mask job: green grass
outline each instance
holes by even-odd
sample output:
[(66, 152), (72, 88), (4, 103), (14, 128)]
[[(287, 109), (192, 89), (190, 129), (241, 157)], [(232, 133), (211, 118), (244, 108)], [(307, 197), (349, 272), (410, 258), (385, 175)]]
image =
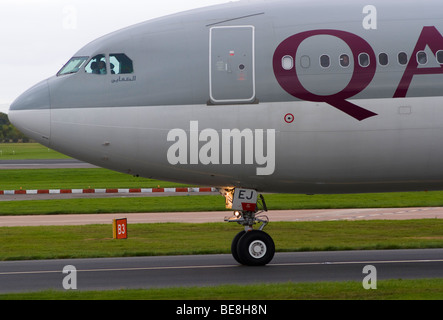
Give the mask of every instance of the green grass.
[(101, 199), (91, 198), (56, 200), (11, 201), (0, 203), (0, 215), (37, 215), (70, 214), (89, 214), (112, 213), (132, 213), (155, 212), (178, 212), (211, 211), (221, 211), (225, 210), (225, 199), (221, 196), (176, 196), (172, 197), (145, 197), (123, 198), (103, 198)]
[(12, 160), (35, 159), (69, 159), (69, 157), (57, 152), (37, 143), (0, 143), (0, 160)]
[[(239, 225), (223, 223), (195, 224), (128, 224), (128, 240), (112, 240), (112, 221), (107, 225), (29, 227), (0, 227), (0, 260), (16, 260), (74, 258), (117, 257), (169, 255), (210, 254), (230, 253), (230, 245), (233, 237), (240, 229)], [(269, 224), (266, 230), (274, 239), (277, 250), (283, 252), (341, 250), (403, 249), (410, 248), (443, 248), (443, 220), (435, 219), (424, 220), (398, 221), (344, 221), (322, 222), (276, 222)]]
[[(396, 280), (380, 280), (377, 284), (377, 290), (363, 290), (361, 282), (356, 281), (340, 282), (294, 283), (246, 285), (227, 285), (211, 287), (172, 288), (141, 290), (120, 290), (83, 292), (77, 291), (46, 291), (34, 293), (8, 294), (0, 295), (0, 300), (192, 300), (230, 300), (234, 301), (249, 300), (370, 300), (443, 300), (443, 279), (404, 280), (398, 279)], [(269, 308), (269, 313), (273, 312)]]
[[(83, 213), (143, 212), (212, 211), (224, 210), (224, 198), (217, 196), (184, 197), (98, 199), (88, 197), (83, 199), (49, 200), (2, 202), (0, 209), (0, 215), (56, 214)], [(134, 177), (130, 175), (119, 173), (105, 169), (36, 169), (32, 170), (0, 170), (0, 190), (71, 189), (135, 188), (179, 187), (192, 186), (168, 182)], [(305, 195), (283, 194), (266, 194), (265, 198), (269, 209), (274, 210), (309, 209), (350, 208), (379, 208), (422, 207), (443, 206), (443, 191), (436, 191), (432, 192), (414, 192), (392, 193), (333, 195)], [(25, 200), (26, 196), (21, 196)]]
[(105, 169), (99, 168), (89, 168), (87, 169), (32, 169), (0, 170), (0, 190), (14, 190), (61, 189), (83, 189), (106, 188), (134, 188), (181, 187), (185, 185), (156, 180), (139, 178)]
[[(153, 197), (119, 198), (99, 198), (87, 197), (80, 199), (63, 199), (23, 201), (6, 201), (1, 203), (0, 210), (0, 215), (31, 215), (54, 214), (81, 214), (104, 213), (128, 213), (151, 212), (175, 212), (220, 211), (225, 210), (225, 200), (221, 195), (207, 196), (195, 196)], [(269, 210), (323, 209), (336, 208), (387, 208), (443, 206), (443, 192), (413, 192), (411, 193), (374, 194), (339, 195), (319, 195), (309, 196), (305, 195), (271, 194), (264, 195)], [(27, 196), (20, 196), (25, 200)]]

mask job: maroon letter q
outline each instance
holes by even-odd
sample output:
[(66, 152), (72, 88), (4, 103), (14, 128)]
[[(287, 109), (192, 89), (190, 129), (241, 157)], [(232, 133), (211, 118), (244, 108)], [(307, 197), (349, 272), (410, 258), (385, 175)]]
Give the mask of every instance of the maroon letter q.
[(359, 54), (366, 53), (370, 56), (370, 61), (376, 62), (376, 57), (374, 51), (366, 41), (357, 35), (348, 32), (337, 30), (314, 30), (297, 34), (290, 37), (283, 41), (276, 49), (273, 59), (274, 73), (277, 80), (283, 89), (293, 96), (303, 100), (315, 102), (325, 102), (353, 117), (360, 121), (376, 115), (376, 114), (347, 101), (346, 100), (356, 95), (365, 89), (370, 83), (375, 76), (376, 68), (376, 63), (371, 63), (365, 67), (360, 66), (358, 63), (354, 63), (354, 69), (352, 77), (347, 87), (340, 92), (327, 96), (322, 96), (314, 94), (304, 88), (297, 74), (295, 67), (288, 70), (284, 69), (282, 65), (282, 58), (289, 55), (295, 58), (298, 48), (305, 39), (319, 35), (328, 35), (336, 37), (344, 41), (352, 50), (354, 61), (359, 61)]

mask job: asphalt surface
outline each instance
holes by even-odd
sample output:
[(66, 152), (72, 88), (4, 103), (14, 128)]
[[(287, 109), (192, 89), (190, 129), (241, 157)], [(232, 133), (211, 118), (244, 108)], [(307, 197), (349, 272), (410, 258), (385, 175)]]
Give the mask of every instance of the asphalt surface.
[(0, 262), (0, 293), (25, 292), (38, 291), (50, 289), (63, 290), (63, 279), (68, 275), (62, 271), (68, 265), (75, 266), (77, 279), (77, 290), (139, 289), (196, 286), (210, 286), (226, 284), (241, 284), (331, 281), (343, 281), (347, 280), (362, 281), (367, 276), (363, 272), (364, 266), (373, 265), (377, 272), (377, 280), (394, 279), (443, 278), (443, 249), (430, 249), (428, 250), (401, 250), (288, 253), (278, 253), (272, 263), (264, 267), (246, 267), (238, 265), (230, 255), (184, 256), (90, 259), (29, 261)]
[(74, 159), (44, 159), (40, 160), (0, 160), (0, 170), (5, 169), (46, 169), (69, 168), (97, 168), (96, 166)]

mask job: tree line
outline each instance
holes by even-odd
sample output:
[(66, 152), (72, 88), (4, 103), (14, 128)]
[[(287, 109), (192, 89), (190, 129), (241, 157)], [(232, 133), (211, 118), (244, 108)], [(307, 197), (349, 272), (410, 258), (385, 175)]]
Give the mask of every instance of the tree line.
[(0, 142), (7, 143), (12, 142), (16, 143), (17, 142), (30, 142), (30, 139), (27, 137), (11, 124), (9, 120), (8, 115), (0, 112)]

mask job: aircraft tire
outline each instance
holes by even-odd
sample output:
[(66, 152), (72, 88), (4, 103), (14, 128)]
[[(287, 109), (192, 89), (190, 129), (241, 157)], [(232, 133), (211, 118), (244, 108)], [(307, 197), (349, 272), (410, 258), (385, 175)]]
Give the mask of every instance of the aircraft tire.
[(238, 241), (237, 248), (237, 252), (240, 262), (241, 263), (248, 266), (263, 266), (269, 263), (273, 259), (275, 252), (275, 245), (273, 239), (266, 233), (262, 231), (257, 230), (253, 230), (245, 233)]
[(237, 249), (238, 243), (238, 242), (242, 236), (246, 233), (246, 231), (242, 231), (238, 233), (234, 238), (231, 245), (231, 251), (232, 255), (237, 262), (242, 263), (239, 257)]

